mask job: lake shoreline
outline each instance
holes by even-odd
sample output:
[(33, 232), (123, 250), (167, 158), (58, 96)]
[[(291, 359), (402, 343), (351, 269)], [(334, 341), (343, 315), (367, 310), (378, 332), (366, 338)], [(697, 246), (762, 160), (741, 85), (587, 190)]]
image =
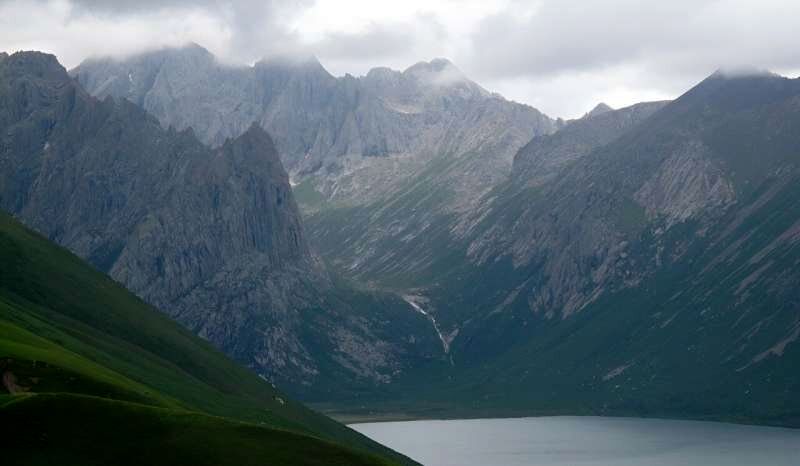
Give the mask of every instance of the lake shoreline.
[(593, 413), (520, 411), (515, 413), (487, 411), (472, 412), (456, 410), (427, 414), (423, 412), (407, 411), (383, 411), (363, 412), (359, 410), (314, 408), (337, 421), (347, 425), (393, 422), (434, 421), (489, 419), (555, 418), (560, 417), (633, 419), (652, 420), (692, 421), (750, 426), (784, 428), (795, 430), (800, 430), (800, 425), (793, 422), (767, 422), (755, 419), (727, 416), (710, 415), (705, 417), (689, 415), (685, 416), (669, 415), (641, 415), (633, 413)]
[(405, 417), (401, 415), (369, 418), (365, 417), (355, 417), (347, 422), (341, 421), (339, 417), (334, 419), (351, 427), (360, 425), (375, 424), (424, 422), (473, 421), (531, 420), (556, 420), (560, 419), (583, 420), (605, 420), (671, 422), (678, 422), (732, 426), (783, 430), (800, 433), (800, 428), (777, 425), (771, 425), (724, 421), (709, 419), (683, 418), (670, 418), (603, 415), (583, 415), (564, 414), (560, 415), (520, 416), (491, 417), (437, 418), (417, 418)]

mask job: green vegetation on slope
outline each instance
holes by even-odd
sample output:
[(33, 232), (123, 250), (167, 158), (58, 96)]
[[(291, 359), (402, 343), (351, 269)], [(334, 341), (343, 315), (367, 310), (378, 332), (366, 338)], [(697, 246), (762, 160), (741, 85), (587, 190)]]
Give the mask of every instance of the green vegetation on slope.
[(159, 408), (100, 398), (67, 394), (42, 394), (34, 396), (22, 396), (2, 408), (3, 422), (1, 427), (4, 462), (29, 465), (134, 465), (149, 464), (172, 465), (314, 465), (337, 466), (388, 464), (377, 459), (345, 449), (331, 443), (286, 431), (268, 429), (258, 426), (192, 412)]
[[(112, 418), (127, 419), (123, 412), (135, 413), (139, 427), (154, 426), (181, 433), (179, 452), (193, 445), (230, 445), (216, 454), (229, 454), (235, 459), (234, 450), (261, 442), (265, 445), (281, 443), (281, 455), (275, 456), (263, 448), (252, 450), (252, 454), (273, 464), (287, 464), (284, 458), (294, 458), (293, 464), (313, 464), (313, 452), (324, 452), (332, 458), (362, 458), (345, 464), (380, 463), (374, 453), (404, 464), (410, 461), (349, 429), (294, 402), (199, 339), (63, 249), (55, 246), (0, 212), (0, 368), (5, 392), (28, 392), (23, 399), (9, 403), (0, 402), (6, 433), (3, 440), (16, 447), (5, 455), (25, 454), (24, 440), (37, 429), (59, 433), (61, 443), (53, 443), (53, 451), (73, 455), (63, 445), (82, 445), (82, 438), (92, 432), (109, 432), (119, 443), (126, 434)], [(91, 464), (85, 456), (68, 456), (59, 464)], [(126, 445), (110, 443), (108, 454), (126, 455)], [(39, 415), (43, 412), (64, 413), (64, 420)], [(203, 422), (189, 430), (182, 427), (195, 418)], [(219, 434), (231, 441), (213, 443), (209, 437)], [(81, 429), (66, 428), (76, 417), (81, 420)], [(92, 397), (78, 403), (66, 393)], [(46, 465), (50, 453), (42, 452), (38, 461)], [(100, 417), (104, 405), (115, 411)], [(280, 443), (280, 437), (291, 438), (293, 442)], [(17, 427), (14, 419), (29, 420)], [(303, 436), (274, 430), (294, 431)], [(328, 441), (347, 446), (339, 448)]]

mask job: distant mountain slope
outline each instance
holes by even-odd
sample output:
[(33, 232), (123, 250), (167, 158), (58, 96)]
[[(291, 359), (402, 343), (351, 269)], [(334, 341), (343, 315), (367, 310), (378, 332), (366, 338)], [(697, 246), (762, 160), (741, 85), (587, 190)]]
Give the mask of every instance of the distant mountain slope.
[(191, 127), (207, 142), (219, 145), (225, 138), (241, 134), (253, 121), (270, 131), (296, 184), (297, 201), (308, 215), (309, 237), (330, 264), (359, 282), (401, 289), (408, 283), (403, 277), (420, 272), (420, 267), (437, 259), (443, 245), (463, 235), (465, 217), (486, 193), (510, 174), (513, 155), (532, 136), (551, 133), (559, 124), (531, 107), (506, 100), (479, 87), (444, 58), (416, 64), (401, 72), (378, 67), (361, 77), (333, 77), (315, 60), (264, 60), (251, 67), (234, 67), (218, 64), (212, 55), (195, 44), (183, 48), (159, 50), (122, 60), (106, 59), (88, 60), (70, 72), (94, 95), (126, 98), (143, 106), (166, 126)]
[(183, 129), (192, 127), (203, 142), (216, 145), (240, 135), (253, 123), (258, 123), (274, 135), (278, 148), (291, 172), (312, 172), (348, 154), (369, 157), (434, 151), (437, 145), (453, 139), (453, 130), (469, 129), (477, 115), (470, 115), (465, 109), (490, 102), (520, 113), (532, 127), (526, 131), (548, 130), (552, 125), (549, 119), (530, 107), (509, 102), (488, 92), (467, 78), (449, 61), (442, 59), (419, 63), (402, 72), (381, 68), (372, 69), (366, 76), (337, 78), (329, 74), (314, 57), (261, 60), (251, 67), (220, 64), (212, 54), (196, 43), (179, 48), (169, 48), (141, 54), (122, 60), (110, 58), (88, 59), (70, 72), (92, 95), (126, 98), (153, 114), (165, 125)]
[(609, 143), (669, 103), (665, 102), (647, 102), (616, 110), (600, 104), (583, 118), (571, 122), (554, 134), (534, 138), (515, 155), (512, 175), (514, 179), (526, 186), (536, 186), (552, 179), (564, 168), (576, 160), (588, 154), (593, 150)]
[(762, 73), (730, 76), (720, 71), (672, 102), (612, 135), (602, 117), (613, 119), (642, 107), (613, 111), (573, 122), (554, 135), (533, 140), (516, 158), (514, 179), (493, 194), (462, 251), (468, 261), (455, 261), (449, 276), (419, 291), (443, 333), (454, 335), (449, 351), (455, 365), (439, 380), (443, 395), (427, 392), (444, 405), (457, 410), (469, 406), (477, 412), (586, 413), (708, 418), (800, 426), (800, 406), (797, 402), (800, 318), (798, 225), (800, 221), (800, 81)]
[[(659, 111), (564, 169), (556, 181), (531, 190), (542, 201), (520, 206), (518, 200), (499, 201), (498, 214), (508, 206), (508, 216), (490, 227), (470, 245), (472, 259), (480, 263), (499, 253), (508, 255), (517, 269), (540, 264), (549, 301), (538, 300), (531, 303), (531, 310), (549, 309), (555, 313), (568, 315), (595, 299), (599, 294), (625, 282), (635, 285), (649, 271), (644, 264), (632, 265), (633, 255), (626, 251), (643, 231), (667, 230), (693, 220), (709, 225), (764, 183), (771, 182), (775, 171), (784, 171), (792, 167), (794, 103), (797, 81), (771, 76), (736, 78), (714, 75)], [(516, 161), (524, 177), (525, 152)], [(558, 151), (549, 151), (549, 156), (560, 158)], [(627, 269), (632, 269), (629, 276), (619, 276)]]
[(74, 82), (52, 56), (34, 53), (17, 53), (0, 62), (0, 206), (56, 242), (68, 248), (261, 375), (298, 395), (311, 396), (368, 389), (385, 383), (411, 365), (439, 356), (438, 338), (425, 319), (398, 297), (352, 291), (335, 283), (309, 249), (289, 182), (270, 137), (257, 125), (213, 150), (202, 145), (190, 131), (163, 130), (158, 121), (130, 102), (108, 98), (101, 101), (90, 96)]
[[(249, 371), (236, 365), (209, 345), (152, 308), (73, 255), (20, 225), (5, 213), (0, 213), (0, 350), (0, 370), (2, 374), (0, 443), (5, 459), (19, 464), (106, 464), (111, 457), (118, 464), (187, 464), (264, 464), (365, 464), (412, 463), (349, 429), (294, 402)], [(359, 451), (384, 456), (383, 461)]]

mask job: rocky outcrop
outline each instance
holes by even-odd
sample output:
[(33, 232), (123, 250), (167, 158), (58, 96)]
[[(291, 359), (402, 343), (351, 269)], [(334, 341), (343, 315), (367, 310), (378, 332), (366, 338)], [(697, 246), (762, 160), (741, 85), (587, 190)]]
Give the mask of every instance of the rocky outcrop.
[(601, 102), (596, 105), (595, 107), (584, 115), (584, 118), (589, 118), (603, 114), (615, 110), (605, 103)]
[(735, 200), (735, 193), (732, 181), (716, 163), (709, 156), (710, 149), (701, 142), (689, 140), (666, 159), (651, 178), (646, 181), (634, 195), (635, 202), (644, 207), (649, 218), (663, 218), (666, 228), (700, 215), (705, 211), (716, 208), (723, 209)]

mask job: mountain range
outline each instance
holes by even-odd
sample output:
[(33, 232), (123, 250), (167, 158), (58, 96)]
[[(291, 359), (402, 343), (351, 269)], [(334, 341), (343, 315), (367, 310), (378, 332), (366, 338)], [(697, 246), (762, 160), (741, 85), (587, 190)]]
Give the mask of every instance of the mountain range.
[(800, 406), (797, 402), (800, 319), (798, 312), (798, 153), (800, 143), (800, 81), (760, 71), (716, 72), (673, 101), (642, 103), (616, 110), (601, 104), (578, 120), (559, 121), (482, 89), (445, 59), (422, 62), (401, 72), (378, 67), (362, 77), (332, 77), (315, 59), (265, 60), (250, 66), (225, 66), (196, 44), (119, 59), (90, 59), (67, 74), (50, 56), (16, 55), (0, 60), (0, 127), (3, 139), (0, 205), (30, 226), (73, 251), (238, 360), (293, 394), (347, 413), (410, 412), (418, 416), (553, 414), (613, 414), (717, 419), (800, 425)]
[(155, 51), (121, 61), (110, 58), (87, 60), (70, 72), (92, 95), (129, 99), (157, 117), (164, 127), (193, 128), (201, 140), (216, 146), (228, 137), (237, 136), (255, 121), (272, 135), (296, 186), (294, 190), (302, 211), (312, 214), (305, 223), (316, 247), (334, 268), (345, 270), (363, 283), (389, 274), (399, 282), (435, 255), (438, 247), (463, 230), (465, 218), (482, 196), (510, 173), (514, 153), (533, 136), (554, 132), (560, 124), (531, 107), (509, 101), (478, 86), (445, 58), (418, 63), (401, 72), (379, 67), (360, 77), (331, 75), (314, 59), (265, 59), (248, 68), (224, 65), (201, 46), (193, 44), (180, 48)]
[(418, 289), (443, 334), (455, 335), (449, 347), (454, 368), (441, 371), (440, 390), (430, 391), (431, 404), (481, 413), (571, 413), (704, 418), (798, 425), (798, 406), (793, 395), (800, 381), (795, 370), (799, 354), (798, 273), (798, 151), (800, 147), (800, 81), (761, 72), (731, 75), (720, 70), (674, 101), (644, 104), (585, 117), (548, 136), (533, 139), (515, 157), (513, 175), (484, 200), (469, 234), (459, 246), (460, 262), (447, 258), (449, 273)]

